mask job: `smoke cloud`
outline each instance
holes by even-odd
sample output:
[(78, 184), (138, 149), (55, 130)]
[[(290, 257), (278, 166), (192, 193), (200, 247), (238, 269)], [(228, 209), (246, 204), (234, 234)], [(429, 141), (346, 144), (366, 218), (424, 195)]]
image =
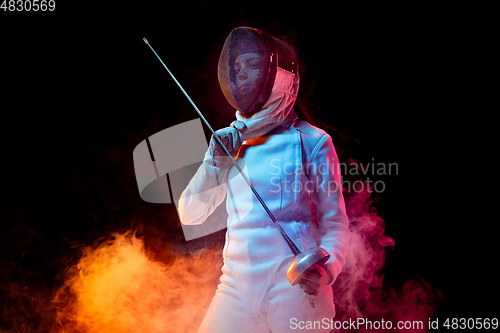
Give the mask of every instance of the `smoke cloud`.
[[(181, 255), (166, 247), (157, 255), (145, 247), (144, 240), (131, 231), (123, 233), (116, 233), (97, 241), (95, 245), (86, 247), (77, 264), (68, 269), (64, 285), (56, 292), (53, 301), (57, 311), (54, 321), (54, 332), (196, 332), (215, 292), (222, 264), (221, 250), (202, 250), (193, 256)], [(432, 317), (443, 294), (431, 286), (421, 277), (407, 280), (399, 290), (385, 285), (383, 271), (387, 248), (393, 248), (396, 242), (384, 233), (385, 223), (372, 206), (369, 191), (363, 191), (345, 195), (352, 234), (346, 265), (333, 286), (337, 315), (335, 319), (340, 321), (358, 318), (364, 318), (397, 322), (399, 320), (422, 320), (427, 328), (427, 320)], [(163, 261), (156, 261), (154, 257), (161, 257)]]
[[(189, 251), (164, 241), (160, 233), (148, 231), (143, 237), (135, 229), (122, 232), (114, 232), (97, 239), (92, 246), (83, 247), (77, 259), (71, 254), (64, 260), (67, 264), (60, 286), (53, 292), (43, 284), (35, 283), (42, 275), (25, 274), (24, 278), (2, 284), (2, 332), (152, 332), (196, 332), (215, 292), (221, 272), (222, 260), (221, 244), (210, 245), (205, 249)], [(344, 194), (352, 233), (346, 265), (333, 286), (337, 315), (334, 320), (339, 321), (360, 318), (366, 318), (372, 321), (422, 321), (426, 332), (428, 320), (432, 318), (443, 296), (441, 292), (433, 287), (420, 276), (408, 279), (397, 289), (384, 282), (383, 270), (387, 251), (395, 246), (395, 241), (384, 233), (385, 227), (384, 222), (372, 205), (370, 194), (367, 190)], [(365, 328), (358, 331), (372, 331)], [(12, 266), (11, 271), (16, 270), (16, 266)]]
[(221, 260), (219, 251), (202, 251), (191, 257), (178, 256), (166, 249), (163, 255), (171, 259), (171, 263), (167, 264), (153, 259), (153, 254), (145, 248), (143, 239), (137, 237), (135, 232), (129, 231), (123, 233), (115, 233), (110, 238), (102, 240), (95, 245), (84, 249), (83, 255), (77, 264), (68, 270), (66, 283), (56, 293), (54, 301), (58, 309), (56, 319), (56, 332), (196, 332), (210, 301), (214, 294), (217, 280), (220, 274)]
[[(387, 250), (395, 248), (395, 241), (389, 236), (385, 234), (385, 223), (372, 205), (370, 189), (364, 186), (365, 190), (345, 194), (347, 213), (349, 217), (352, 236), (349, 246), (349, 253), (346, 259), (346, 264), (333, 286), (334, 297), (337, 311), (336, 321), (348, 321), (349, 319), (364, 318), (371, 321), (390, 321), (395, 324), (399, 321), (423, 321), (423, 331), (428, 331), (428, 322), (436, 312), (438, 306), (443, 299), (443, 294), (437, 289), (433, 287), (421, 276), (407, 279), (399, 289), (392, 287), (385, 283), (383, 271)], [(397, 332), (422, 332), (422, 328), (418, 330), (405, 329), (399, 330), (394, 327), (386, 331)], [(369, 329), (360, 329), (360, 332), (365, 331), (372, 331)], [(387, 330), (378, 329), (373, 331), (382, 332)]]

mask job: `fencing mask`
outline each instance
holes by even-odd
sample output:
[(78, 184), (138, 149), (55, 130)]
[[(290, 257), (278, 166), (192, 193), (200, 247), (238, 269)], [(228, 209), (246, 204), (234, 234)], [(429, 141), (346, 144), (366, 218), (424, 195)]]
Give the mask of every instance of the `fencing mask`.
[(227, 100), (233, 107), (249, 116), (259, 111), (266, 102), (270, 95), (274, 85), (278, 66), (282, 69), (298, 75), (298, 60), (292, 47), (286, 43), (262, 31), (248, 27), (239, 27), (231, 31), (224, 44), (218, 65), (218, 77), (221, 88)]

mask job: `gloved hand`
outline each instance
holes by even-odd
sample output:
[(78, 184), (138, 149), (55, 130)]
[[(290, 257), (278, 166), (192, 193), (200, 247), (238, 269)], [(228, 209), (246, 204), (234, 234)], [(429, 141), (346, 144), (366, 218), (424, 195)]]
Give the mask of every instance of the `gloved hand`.
[(300, 276), (299, 286), (304, 292), (305, 298), (311, 302), (315, 301), (320, 291), (328, 282), (328, 272), (321, 266), (317, 264), (313, 264), (311, 267)]
[[(205, 157), (205, 161), (209, 164), (216, 167), (221, 168), (226, 168), (230, 166), (231, 160), (227, 155), (227, 154), (214, 137), (213, 134)], [(241, 133), (239, 130), (234, 127), (226, 127), (215, 132), (216, 136), (217, 135), (233, 157), (236, 156), (237, 153), (242, 144)]]

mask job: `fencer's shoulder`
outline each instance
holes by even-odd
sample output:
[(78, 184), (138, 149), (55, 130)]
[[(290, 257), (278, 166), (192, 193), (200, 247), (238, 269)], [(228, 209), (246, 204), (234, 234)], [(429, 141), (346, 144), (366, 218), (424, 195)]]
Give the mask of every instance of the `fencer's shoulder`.
[(295, 123), (295, 127), (301, 134), (301, 141), (305, 154), (305, 158), (304, 162), (310, 162), (314, 159), (317, 154), (320, 147), (324, 146), (329, 152), (334, 150), (333, 146), (331, 142), (331, 137), (326, 131), (311, 124), (306, 121), (302, 120), (297, 120)]
[(303, 139), (306, 140), (314, 142), (318, 142), (318, 141), (323, 139), (324, 140), (330, 137), (330, 136), (327, 132), (322, 129), (315, 126), (304, 120), (297, 119), (295, 123), (295, 127), (303, 134)]

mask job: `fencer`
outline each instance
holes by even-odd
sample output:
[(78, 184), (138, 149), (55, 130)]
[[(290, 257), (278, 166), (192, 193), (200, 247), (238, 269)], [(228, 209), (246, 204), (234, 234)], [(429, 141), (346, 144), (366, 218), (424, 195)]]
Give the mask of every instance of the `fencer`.
[[(218, 72), (219, 83), (227, 100), (236, 110), (236, 120), (228, 127), (215, 132), (258, 191), (284, 230), (301, 251), (320, 246), (331, 255), (325, 265), (315, 265), (301, 276), (299, 286), (292, 286), (287, 279), (286, 271), (294, 257), (281, 235), (232, 163), (212, 136), (203, 163), (182, 194), (178, 207), (181, 223), (188, 225), (201, 224), (226, 198), (226, 208), (228, 213), (226, 239), (223, 251), (224, 262), (219, 286), (198, 332), (222, 333), (229, 332), (267, 333), (298, 332), (291, 322), (328, 320), (336, 315), (331, 287), (344, 265), (350, 236), (349, 225), (342, 193), (339, 162), (330, 136), (324, 131), (299, 118), (293, 108), (299, 88), (298, 60), (294, 50), (290, 45), (262, 31), (247, 27), (233, 29), (226, 40), (219, 59)], [(329, 332), (323, 326), (306, 332)], [(315, 301), (316, 307), (310, 307), (310, 301)]]

